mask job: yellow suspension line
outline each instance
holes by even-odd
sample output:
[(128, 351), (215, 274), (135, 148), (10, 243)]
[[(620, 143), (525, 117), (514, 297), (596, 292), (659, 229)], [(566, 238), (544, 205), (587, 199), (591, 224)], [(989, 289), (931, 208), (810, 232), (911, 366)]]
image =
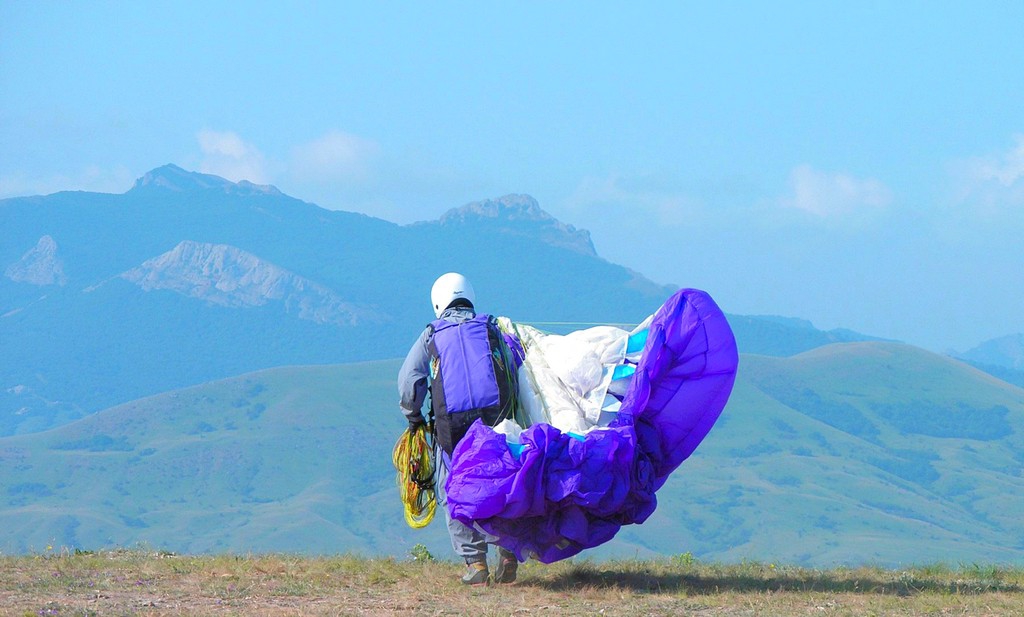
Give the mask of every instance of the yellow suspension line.
[(427, 436), (429, 432), (426, 425), (419, 425), (414, 432), (407, 429), (396, 442), (393, 452), (393, 464), (397, 472), (397, 481), (401, 499), (404, 505), (405, 519), (408, 525), (416, 530), (425, 527), (433, 520), (437, 504), (434, 483), (434, 471), (435, 467), (433, 446), (428, 440)]

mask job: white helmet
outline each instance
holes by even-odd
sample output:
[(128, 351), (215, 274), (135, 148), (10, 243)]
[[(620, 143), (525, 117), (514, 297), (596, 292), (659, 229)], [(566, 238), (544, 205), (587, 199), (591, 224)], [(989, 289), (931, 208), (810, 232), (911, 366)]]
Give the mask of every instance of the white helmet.
[(443, 311), (454, 301), (461, 298), (475, 305), (475, 293), (471, 284), (462, 274), (450, 272), (439, 277), (434, 283), (431, 290), (431, 301), (436, 317), (440, 317)]

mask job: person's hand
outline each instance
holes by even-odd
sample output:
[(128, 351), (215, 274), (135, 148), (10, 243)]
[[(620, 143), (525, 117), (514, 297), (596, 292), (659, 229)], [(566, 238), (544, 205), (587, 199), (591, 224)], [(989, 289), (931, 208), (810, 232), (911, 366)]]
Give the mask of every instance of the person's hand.
[(426, 423), (421, 414), (416, 416), (408, 417), (408, 422), (409, 424), (408, 429), (410, 433), (415, 433), (420, 426), (424, 426)]

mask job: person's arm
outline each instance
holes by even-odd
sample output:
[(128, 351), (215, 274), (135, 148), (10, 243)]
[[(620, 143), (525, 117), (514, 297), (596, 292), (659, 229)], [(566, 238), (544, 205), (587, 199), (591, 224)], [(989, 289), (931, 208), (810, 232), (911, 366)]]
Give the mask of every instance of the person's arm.
[(399, 373), (398, 386), (400, 397), (400, 406), (403, 413), (412, 425), (425, 422), (422, 409), (427, 393), (427, 383), (430, 357), (427, 348), (427, 343), (429, 332), (429, 327), (420, 336), (408, 353)]

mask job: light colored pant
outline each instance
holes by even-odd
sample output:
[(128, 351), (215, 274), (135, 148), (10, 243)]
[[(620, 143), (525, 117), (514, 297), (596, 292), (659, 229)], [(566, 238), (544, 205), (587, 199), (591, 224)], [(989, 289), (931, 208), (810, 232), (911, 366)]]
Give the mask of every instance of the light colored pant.
[(447, 497), (444, 486), (448, 473), (449, 460), (446, 454), (439, 447), (437, 452), (436, 495), (438, 506), (444, 510), (448, 530), (453, 548), (457, 555), (463, 558), (467, 564), (475, 562), (486, 562), (487, 554), (487, 544), (495, 538), (463, 523), (451, 518), (447, 505)]

